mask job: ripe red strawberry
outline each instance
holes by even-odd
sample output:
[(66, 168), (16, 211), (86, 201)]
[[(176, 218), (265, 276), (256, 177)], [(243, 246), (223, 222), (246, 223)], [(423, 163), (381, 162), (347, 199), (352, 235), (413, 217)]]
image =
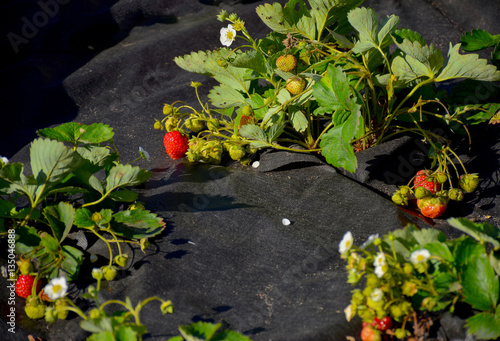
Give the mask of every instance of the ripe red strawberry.
[(165, 148), (167, 153), (173, 160), (177, 160), (185, 155), (188, 149), (188, 138), (180, 133), (179, 131), (173, 131), (166, 133), (163, 140)]
[(286, 86), (287, 90), (293, 95), (297, 95), (301, 93), (304, 89), (306, 84), (306, 80), (298, 76), (294, 76), (287, 79)]
[(389, 329), (392, 329), (393, 325), (393, 321), (392, 320), (389, 316), (386, 316), (379, 320), (376, 326), (378, 330), (383, 331), (385, 331)]
[(434, 219), (442, 215), (446, 211), (448, 199), (440, 196), (435, 197), (426, 197), (421, 199), (417, 199), (417, 205), (420, 210), (422, 215), (426, 217)]
[(289, 72), (295, 69), (297, 65), (297, 59), (292, 55), (284, 55), (277, 58), (276, 63), (277, 68), (284, 72)]
[(361, 340), (364, 341), (381, 341), (381, 336), (380, 331), (376, 329), (369, 325), (365, 325), (362, 330), (361, 333)]
[[(23, 298), (26, 298), (31, 295), (33, 285), (35, 278), (35, 276), (30, 275), (26, 275), (20, 274), (15, 284), (15, 291), (17, 295)], [(37, 280), (37, 285), (36, 292), (38, 293), (42, 288), (42, 284), (41, 280)]]
[(416, 188), (418, 187), (422, 187), (428, 190), (432, 193), (434, 194), (441, 189), (441, 184), (431, 177), (429, 176), (431, 175), (430, 171), (426, 170), (419, 170), (416, 175), (414, 179), (414, 187)]

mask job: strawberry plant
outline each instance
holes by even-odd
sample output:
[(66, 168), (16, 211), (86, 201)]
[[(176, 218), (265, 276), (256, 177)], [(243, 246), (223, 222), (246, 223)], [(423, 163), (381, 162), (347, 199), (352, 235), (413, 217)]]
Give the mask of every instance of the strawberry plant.
[[(498, 123), (498, 87), (492, 82), (500, 80), (500, 71), (493, 65), (473, 54), (461, 54), (461, 44), (451, 45), (446, 56), (417, 32), (400, 27), (400, 20), (395, 14), (381, 19), (373, 9), (360, 7), (362, 0), (335, 1), (325, 0), (291, 0), (284, 6), (278, 3), (260, 5), (255, 9), (260, 18), (272, 30), (264, 39), (253, 39), (243, 20), (237, 15), (221, 11), (217, 20), (230, 24), (221, 30), (221, 42), (224, 47), (211, 51), (200, 51), (175, 58), (175, 63), (184, 70), (214, 78), (218, 83), (208, 93), (208, 103), (201, 102), (197, 89), (202, 84), (193, 82), (201, 109), (196, 109), (180, 100), (166, 105), (165, 117), (155, 122), (155, 129), (183, 131), (191, 136), (187, 157), (190, 162), (220, 163), (222, 152), (238, 148), (230, 157), (247, 164), (251, 154), (262, 147), (318, 154), (332, 165), (354, 173), (357, 167), (356, 152), (381, 144), (401, 134), (409, 134), (429, 144), (433, 171), (438, 171), (449, 178), (462, 175), (462, 170), (452, 173), (457, 160), (451, 141), (430, 129), (437, 126), (445, 128), (449, 136), (470, 134), (470, 126)], [(478, 30), (462, 37), (462, 45), (468, 52), (495, 46), (491, 61), (498, 62), (498, 36)], [(481, 103), (469, 105), (463, 99), (473, 95), (477, 86), (487, 86), (491, 95)], [(450, 94), (440, 89), (440, 85), (452, 81), (456, 83)], [(230, 48), (236, 39), (241, 39), (242, 45)]]
[[(112, 127), (99, 123), (88, 125), (71, 122), (56, 127), (38, 130), (39, 137), (30, 144), (30, 174), (25, 174), (25, 166), (21, 163), (11, 163), (4, 159), (0, 164), (0, 232), (15, 231), (16, 240), (15, 245), (20, 272), (16, 284), (16, 291), (22, 298), (27, 298), (25, 311), (33, 318), (42, 318), (44, 306), (36, 295), (40, 289), (43, 279), (50, 280), (63, 276), (70, 282), (76, 281), (84, 258), (84, 251), (68, 242), (68, 235), (79, 230), (94, 235), (104, 242), (109, 250), (109, 262), (103, 269), (106, 280), (112, 280), (116, 276), (117, 268), (126, 266), (128, 256), (122, 252), (120, 244), (124, 242), (139, 244), (142, 249), (148, 244), (147, 239), (162, 233), (165, 224), (161, 218), (146, 210), (137, 200), (139, 195), (131, 188), (146, 181), (150, 176), (150, 172), (139, 167), (120, 163), (118, 152), (114, 146)], [(140, 149), (141, 158), (147, 158), (147, 152)], [(126, 210), (117, 209), (124, 204), (129, 206)], [(111, 243), (117, 246), (117, 254), (113, 250)]]
[(353, 245), (353, 233), (347, 232), (339, 245), (340, 256), (347, 261), (348, 283), (363, 287), (352, 290), (351, 304), (344, 310), (348, 321), (358, 315), (363, 321), (362, 339), (378, 339), (385, 335), (402, 339), (409, 337), (420, 338), (427, 334), (431, 325), (428, 319), (432, 314), (438, 318), (440, 314), (446, 311), (454, 313), (458, 303), (465, 305), (464, 311), (468, 311), (466, 326), (469, 332), (481, 340), (497, 339), (500, 335), (500, 317), (498, 313), (500, 305), (499, 287), (500, 257), (497, 250), (500, 245), (500, 235), (496, 227), (487, 223), (475, 223), (462, 218), (450, 218), (448, 223), (466, 234), (456, 239), (447, 240), (445, 234), (436, 229), (418, 229), (412, 225), (393, 231), (382, 237), (375, 235), (371, 236), (360, 247)]

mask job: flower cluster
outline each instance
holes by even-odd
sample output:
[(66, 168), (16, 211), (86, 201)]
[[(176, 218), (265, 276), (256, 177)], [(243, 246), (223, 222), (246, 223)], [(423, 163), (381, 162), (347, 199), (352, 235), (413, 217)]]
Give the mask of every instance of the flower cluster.
[[(406, 323), (416, 311), (421, 309), (432, 310), (438, 305), (439, 294), (433, 278), (428, 272), (431, 256), (430, 251), (422, 247), (413, 239), (413, 245), (409, 243), (402, 244), (401, 233), (397, 231), (388, 235), (383, 239), (377, 235), (372, 235), (359, 247), (355, 246), (352, 233), (348, 231), (344, 236), (339, 244), (339, 250), (341, 257), (347, 261), (348, 283), (355, 285), (360, 284), (362, 279), (366, 279), (364, 289), (353, 289), (351, 302), (344, 311), (348, 322), (358, 314), (365, 324), (372, 326), (378, 325), (383, 318), (398, 322), (398, 328), (383, 330), (384, 333), (390, 334), (402, 339), (410, 334), (405, 328)], [(417, 295), (421, 305), (415, 307), (413, 303)], [(380, 333), (380, 328), (375, 332)]]

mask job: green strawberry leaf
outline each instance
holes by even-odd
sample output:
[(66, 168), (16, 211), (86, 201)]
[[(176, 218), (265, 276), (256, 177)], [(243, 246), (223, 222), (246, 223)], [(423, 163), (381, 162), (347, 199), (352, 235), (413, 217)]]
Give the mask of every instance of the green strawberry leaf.
[(77, 279), (80, 268), (83, 263), (83, 252), (76, 248), (69, 245), (63, 245), (62, 248), (64, 259), (61, 265), (61, 269), (66, 275), (68, 282), (73, 282)]
[(500, 81), (500, 72), (494, 65), (488, 64), (487, 59), (479, 59), (478, 54), (469, 54), (463, 55), (459, 54), (460, 44), (453, 46), (450, 44), (447, 61), (441, 73), (436, 78), (435, 82), (440, 82), (452, 79), (463, 78), (473, 79), (483, 81)]
[(138, 185), (144, 182), (151, 176), (151, 172), (136, 166), (129, 165), (117, 164), (110, 170), (106, 179), (106, 192), (108, 193), (119, 187), (132, 186)]
[(90, 162), (92, 166), (89, 166), (88, 169), (90, 172), (94, 173), (108, 165), (112, 164), (118, 157), (117, 153), (111, 153), (110, 149), (106, 147), (89, 145), (84, 147), (78, 147), (77, 151), (82, 157)]
[(253, 108), (255, 117), (258, 119), (262, 119), (267, 111), (267, 107), (265, 105), (265, 100), (261, 95), (254, 93), (256, 94), (251, 94), (249, 98), (245, 99), (245, 103), (249, 105)]
[(417, 230), (413, 232), (413, 236), (418, 243), (423, 246), (424, 245), (428, 243), (432, 243), (437, 241), (442, 242), (446, 241), (446, 235), (442, 232), (436, 229), (423, 229), (421, 230)]
[(360, 106), (356, 104), (357, 108), (357, 111), (352, 111), (347, 120), (339, 126), (335, 126), (321, 137), (320, 146), (322, 149), (321, 153), (325, 158), (327, 162), (335, 167), (340, 167), (352, 173), (357, 169), (357, 159), (354, 153), (351, 141), (355, 136), (361, 126), (362, 116), (361, 118)]
[(162, 232), (165, 226), (165, 222), (155, 214), (143, 209), (135, 209), (131, 210), (121, 211), (113, 215), (112, 229), (117, 235), (133, 239), (139, 239), (152, 237)]
[(19, 254), (25, 253), (31, 251), (35, 247), (40, 246), (41, 239), (37, 232), (36, 227), (26, 226), (22, 226), (16, 227), (16, 236), (18, 236), (16, 240), (16, 252)]
[(336, 22), (346, 22), (347, 13), (352, 9), (360, 5), (365, 0), (308, 0), (311, 8), (310, 13), (316, 23), (317, 32), (317, 37), (321, 38), (323, 31)]
[(80, 124), (76, 122), (68, 122), (53, 128), (46, 128), (38, 130), (37, 133), (40, 137), (44, 137), (62, 142), (68, 142), (75, 145), (83, 133), (86, 125)]
[(84, 228), (89, 228), (94, 227), (95, 223), (92, 219), (92, 213), (89, 209), (85, 208), (80, 208), (76, 210), (75, 215), (74, 223), (77, 227)]
[(482, 312), (475, 315), (467, 319), (465, 326), (468, 328), (469, 332), (476, 336), (480, 340), (488, 340), (497, 339), (500, 335), (500, 320), (498, 312), (495, 314), (488, 312)]
[(278, 122), (269, 127), (267, 134), (269, 143), (271, 143), (280, 136), (283, 132), (286, 126), (286, 124), (282, 122)]
[(395, 75), (398, 80), (403, 80), (408, 83), (423, 77), (434, 79), (437, 73), (439, 73), (443, 65), (443, 57), (441, 51), (434, 48), (433, 44), (422, 46), (419, 41), (411, 42), (405, 38), (402, 43), (396, 42), (397, 46), (401, 49), (401, 53), (396, 53), (391, 66)]
[[(378, 15), (374, 9), (363, 7), (353, 9), (349, 12), (347, 17), (350, 24), (358, 31), (359, 35), (359, 42), (368, 46), (373, 47), (377, 45), (378, 23)], [(367, 50), (360, 51), (360, 47), (358, 47), (356, 53), (363, 52)]]
[(84, 127), (84, 131), (80, 138), (82, 142), (85, 142), (95, 144), (101, 143), (112, 139), (114, 135), (113, 129), (108, 125), (101, 123), (94, 123)]
[(258, 148), (265, 147), (269, 145), (267, 137), (265, 133), (260, 126), (253, 124), (246, 124), (241, 127), (239, 131), (241, 135), (242, 136), (247, 138), (251, 140), (253, 140), (251, 144), (253, 148)]
[(307, 129), (309, 122), (308, 120), (302, 111), (300, 111), (298, 107), (293, 106), (288, 109), (292, 112), (289, 113), (290, 120), (292, 123), (292, 127), (298, 132), (303, 132)]
[(251, 339), (235, 331), (231, 330), (224, 330), (216, 335), (216, 336), (210, 339), (210, 341), (251, 341)]
[(255, 50), (250, 50), (242, 52), (239, 50), (234, 57), (234, 58), (230, 63), (232, 66), (240, 68), (245, 68), (253, 70), (261, 74), (265, 74), (268, 72), (272, 72), (272, 70), (268, 70), (266, 66), (266, 61), (263, 55)]
[(322, 77), (321, 80), (312, 86), (313, 94), (320, 106), (331, 112), (341, 109), (353, 112), (356, 106), (355, 101), (352, 100), (352, 92), (349, 86), (349, 81), (346, 75), (340, 67), (334, 67), (331, 63), (327, 69), (326, 75)]
[(429, 251), (432, 256), (436, 256), (440, 258), (450, 262), (454, 262), (454, 257), (452, 253), (447, 245), (441, 242), (437, 242), (433, 243), (428, 243), (423, 245), (425, 249)]
[(70, 203), (61, 201), (56, 205), (46, 206), (43, 210), (43, 215), (47, 220), (52, 230), (54, 237), (61, 242), (64, 240), (72, 228), (75, 216), (75, 209)]
[(456, 262), (465, 302), (471, 305), (474, 309), (478, 309), (484, 311), (493, 311), (497, 305), (499, 297), (499, 280), (494, 271), (487, 256), (484, 246), (475, 242), (474, 240), (467, 238), (457, 245), (455, 252), (455, 258)]
[(493, 35), (488, 32), (481, 29), (476, 29), (471, 32), (466, 32), (464, 36), (461, 37), (462, 48), (464, 51), (471, 52), (480, 50), (495, 46), (500, 43), (500, 35)]
[(109, 197), (113, 200), (119, 202), (132, 202), (136, 201), (138, 197), (138, 193), (134, 191), (130, 190), (118, 190), (120, 191), (115, 191), (111, 193), (110, 193)]
[(246, 78), (248, 69), (232, 66), (231, 64), (224, 66), (219, 65), (219, 61), (226, 61), (232, 50), (225, 48), (221, 48), (215, 51), (205, 51), (193, 52), (188, 55), (176, 57), (174, 60), (177, 65), (185, 70), (196, 73), (212, 77), (222, 84), (234, 89), (235, 90), (245, 92), (250, 88), (250, 82)]
[(224, 84), (219, 86), (214, 86), (209, 92), (208, 97), (214, 106), (220, 108), (228, 108), (240, 105), (245, 103), (245, 97), (238, 91), (230, 86)]
[(393, 32), (393, 36), (396, 40), (398, 43), (402, 43), (405, 39), (412, 43), (417, 42), (422, 46), (426, 45), (426, 41), (425, 40), (418, 32), (408, 29), (404, 28), (406, 29), (398, 29)]
[(310, 40), (315, 40), (316, 36), (316, 24), (314, 18), (312, 18), (305, 4), (302, 0), (289, 0), (287, 4), (283, 7), (278, 3), (269, 4), (267, 3), (256, 7), (256, 11), (261, 20), (270, 28), (274, 31), (283, 34), (290, 33), (296, 35), (301, 35)]
[(496, 248), (500, 248), (500, 229), (499, 229), (493, 225), (486, 222), (482, 223), (476, 223), (464, 218), (449, 218), (447, 221), (450, 225), (459, 230), (466, 233), (480, 242), (488, 242), (492, 244)]
[(214, 324), (206, 322), (199, 321), (189, 325), (185, 325), (179, 326), (179, 330), (184, 338), (189, 341), (211, 340), (217, 331), (221, 326), (221, 324)]
[(52, 140), (39, 138), (34, 140), (31, 145), (30, 154), (32, 171), (37, 180), (40, 185), (47, 183), (48, 184), (54, 184), (61, 181), (69, 174), (83, 164), (83, 161), (79, 154), (70, 148), (66, 147), (63, 143)]
[(362, 53), (374, 48), (383, 49), (393, 43), (393, 39), (391, 33), (396, 29), (399, 24), (399, 17), (392, 15), (386, 18), (382, 24), (382, 26), (379, 31), (379, 25), (378, 14), (373, 9), (362, 7), (351, 10), (348, 14), (349, 23), (359, 32), (359, 40), (352, 50), (356, 53)]

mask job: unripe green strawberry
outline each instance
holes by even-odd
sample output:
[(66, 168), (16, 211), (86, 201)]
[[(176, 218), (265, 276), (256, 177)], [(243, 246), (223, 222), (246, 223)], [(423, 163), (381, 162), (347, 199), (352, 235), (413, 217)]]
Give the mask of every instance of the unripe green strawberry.
[(90, 319), (97, 319), (101, 317), (101, 315), (102, 315), (100, 310), (96, 308), (89, 310), (89, 315)]
[(409, 186), (399, 186), (400, 190), (399, 190), (403, 196), (408, 196), (411, 192), (411, 190)]
[(64, 320), (67, 318), (69, 311), (66, 309), (64, 308), (68, 306), (67, 301), (64, 299), (59, 299), (56, 301), (55, 308), (55, 312), (58, 319)]
[(24, 260), (20, 261), (19, 267), (21, 274), (26, 275), (28, 275), (34, 271), (33, 265), (30, 260), (22, 259)]
[(207, 126), (208, 130), (213, 131), (211, 132), (216, 132), (219, 126), (219, 122), (218, 119), (214, 118), (207, 120)]
[(221, 143), (217, 140), (211, 140), (206, 143), (203, 146), (201, 150), (201, 158), (203, 162), (211, 164), (220, 164), (223, 151), (223, 148)]
[(144, 210), (145, 209), (145, 205), (141, 202), (136, 202), (132, 203), (132, 204), (128, 206), (127, 210), (133, 210), (140, 209)]
[(172, 115), (170, 114), (174, 113), (174, 109), (171, 105), (167, 104), (165, 104), (163, 108), (163, 114), (166, 115)]
[(254, 114), (253, 108), (249, 105), (245, 105), (242, 109), (242, 115), (249, 116), (253, 116)]
[(39, 296), (29, 296), (27, 299), (25, 309), (26, 315), (31, 319), (39, 319), (44, 317), (45, 315), (46, 306), (42, 303), (40, 301), (38, 297)]
[(278, 57), (276, 61), (276, 65), (278, 69), (284, 72), (289, 72), (295, 69), (297, 65), (297, 59), (292, 55), (284, 55), (279, 57)]
[(434, 177), (435, 177), (436, 181), (441, 184), (445, 183), (448, 179), (448, 177), (445, 173), (441, 172), (437, 172)]
[(301, 93), (304, 89), (306, 84), (306, 80), (298, 76), (293, 76), (288, 79), (286, 83), (286, 87), (289, 92), (293, 95), (297, 95)]
[(57, 314), (54, 308), (50, 307), (46, 307), (45, 314), (45, 321), (48, 323), (52, 323), (54, 322), (58, 319)]
[(399, 190), (392, 195), (392, 201), (397, 205), (405, 206), (408, 204), (407, 197), (403, 195), (402, 194)]
[(169, 117), (165, 122), (165, 128), (167, 132), (171, 132), (173, 129), (177, 128), (178, 123), (178, 119), (175, 117)]
[(115, 279), (117, 275), (117, 268), (113, 266), (105, 266), (102, 268), (103, 274), (104, 272), (104, 277), (107, 281), (111, 281)]
[(468, 174), (464, 174), (460, 176), (459, 183), (460, 187), (466, 192), (468, 193), (472, 192), (478, 187), (479, 181), (478, 174), (476, 173), (472, 173)]
[(427, 189), (423, 187), (416, 187), (414, 191), (416, 199), (421, 199), (429, 196), (433, 194)]
[(127, 263), (128, 259), (128, 255), (126, 254), (121, 254), (123, 255), (119, 255), (114, 258), (114, 263), (121, 267), (125, 267)]
[(462, 201), (464, 197), (464, 193), (461, 189), (451, 188), (448, 192), (448, 198), (455, 201)]
[(186, 120), (185, 124), (187, 128), (191, 130), (193, 133), (197, 133), (204, 129), (205, 125), (203, 121), (197, 118), (190, 117), (190, 118)]
[(231, 159), (237, 161), (241, 159), (245, 156), (246, 153), (245, 148), (242, 147), (238, 145), (230, 145), (228, 148), (229, 156), (230, 154)]
[(157, 120), (156, 120), (154, 124), (154, 129), (157, 130), (162, 130), (163, 128), (163, 126), (161, 122)]

